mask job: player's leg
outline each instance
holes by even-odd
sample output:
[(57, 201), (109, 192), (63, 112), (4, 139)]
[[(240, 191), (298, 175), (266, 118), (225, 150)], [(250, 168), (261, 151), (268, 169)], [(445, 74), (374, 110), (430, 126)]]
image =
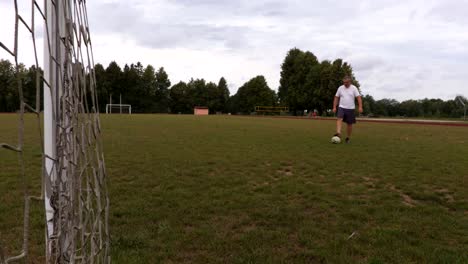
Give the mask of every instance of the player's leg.
[(337, 117), (336, 128), (336, 132), (335, 136), (341, 137), (342, 126), (343, 122), (344, 114), (345, 114), (342, 108), (339, 108), (338, 110)]
[(347, 124), (347, 137), (345, 141), (347, 143), (349, 143), (352, 135), (353, 129), (353, 124), (357, 123), (356, 122), (356, 119), (354, 110), (347, 110), (347, 112), (345, 115), (345, 119), (344, 119)]
[(347, 124), (347, 136), (346, 140), (348, 143), (351, 137), (353, 128), (353, 124)]
[(338, 118), (337, 120), (336, 127), (336, 132), (339, 137), (341, 135), (343, 120), (342, 118)]

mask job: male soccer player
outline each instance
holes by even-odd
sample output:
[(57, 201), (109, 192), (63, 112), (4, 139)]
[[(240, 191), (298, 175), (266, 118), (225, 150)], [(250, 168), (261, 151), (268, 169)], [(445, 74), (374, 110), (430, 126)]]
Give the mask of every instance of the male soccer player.
[[(355, 113), (355, 99), (357, 98), (358, 103), (359, 107), (359, 113), (363, 112), (362, 102), (362, 98), (356, 86), (352, 85), (350, 76), (346, 76), (343, 80), (343, 85), (339, 87), (336, 94), (334, 98), (333, 107), (333, 112), (337, 114), (337, 119), (336, 132), (335, 136), (341, 137), (342, 124), (343, 122), (347, 123), (347, 137), (345, 142), (349, 144), (352, 133), (353, 124), (357, 123), (356, 122)], [(339, 101), (339, 106), (337, 110), (337, 108)]]

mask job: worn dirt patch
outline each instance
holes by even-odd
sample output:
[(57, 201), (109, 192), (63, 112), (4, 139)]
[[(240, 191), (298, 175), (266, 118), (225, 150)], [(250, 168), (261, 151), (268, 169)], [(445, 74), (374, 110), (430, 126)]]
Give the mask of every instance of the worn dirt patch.
[(453, 196), (449, 190), (444, 188), (442, 189), (437, 189), (435, 192), (443, 197), (445, 201), (446, 201), (450, 203), (456, 202)]
[(256, 182), (252, 183), (252, 185), (254, 188), (258, 187), (262, 187), (269, 186), (270, 184), (270, 182), (265, 181), (263, 182)]
[(369, 190), (375, 190), (376, 185), (372, 182), (366, 182), (365, 185)]
[(363, 176), (362, 179), (367, 182), (374, 182), (374, 179), (372, 178)]
[(372, 191), (376, 189), (376, 180), (372, 178), (363, 176), (362, 179), (364, 180), (364, 184), (368, 189)]
[(292, 176), (294, 175), (293, 170), (293, 169), (292, 165), (287, 165), (277, 170), (277, 173), (284, 176)]
[(410, 196), (406, 194), (395, 186), (391, 184), (389, 185), (388, 185), (390, 190), (391, 190), (399, 194), (403, 201), (403, 205), (404, 204), (409, 207), (414, 207), (418, 205), (419, 203)]

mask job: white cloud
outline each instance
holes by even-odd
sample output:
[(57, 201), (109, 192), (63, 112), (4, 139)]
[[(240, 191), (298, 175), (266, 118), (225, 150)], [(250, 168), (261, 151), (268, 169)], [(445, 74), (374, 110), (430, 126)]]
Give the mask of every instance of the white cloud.
[[(351, 63), (362, 86), (363, 91), (378, 98), (389, 97), (401, 100), (412, 98), (437, 97), (448, 99), (459, 93), (468, 93), (468, 89), (464, 87), (465, 71), (468, 65), (468, 18), (465, 14), (468, 7), (468, 0), (406, 0), (363, 0), (355, 1), (333, 0), (312, 1), (300, 0), (281, 1), (275, 0), (239, 0), (235, 1), (219, 0), (150, 0), (116, 1), (101, 1), (87, 1), (96, 61), (106, 64), (114, 59), (121, 64), (139, 61), (159, 67), (165, 66), (173, 83), (191, 78), (205, 78), (210, 81), (218, 81), (221, 76), (227, 77), (232, 93), (247, 80), (257, 75), (265, 75), (271, 87), (275, 89), (279, 86), (280, 66), (288, 49), (295, 47), (312, 51), (320, 60), (342, 58)], [(11, 39), (13, 21), (10, 1), (0, 0), (0, 41)], [(5, 53), (0, 52), (0, 57), (6, 57)]]

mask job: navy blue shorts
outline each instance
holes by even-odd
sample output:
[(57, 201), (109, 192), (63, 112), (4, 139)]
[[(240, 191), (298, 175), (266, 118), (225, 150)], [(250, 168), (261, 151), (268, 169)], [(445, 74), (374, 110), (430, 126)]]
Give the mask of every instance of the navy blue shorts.
[(356, 122), (355, 110), (353, 109), (347, 109), (339, 107), (338, 111), (337, 116), (339, 119), (343, 119), (343, 123), (344, 122), (348, 124), (355, 124)]

